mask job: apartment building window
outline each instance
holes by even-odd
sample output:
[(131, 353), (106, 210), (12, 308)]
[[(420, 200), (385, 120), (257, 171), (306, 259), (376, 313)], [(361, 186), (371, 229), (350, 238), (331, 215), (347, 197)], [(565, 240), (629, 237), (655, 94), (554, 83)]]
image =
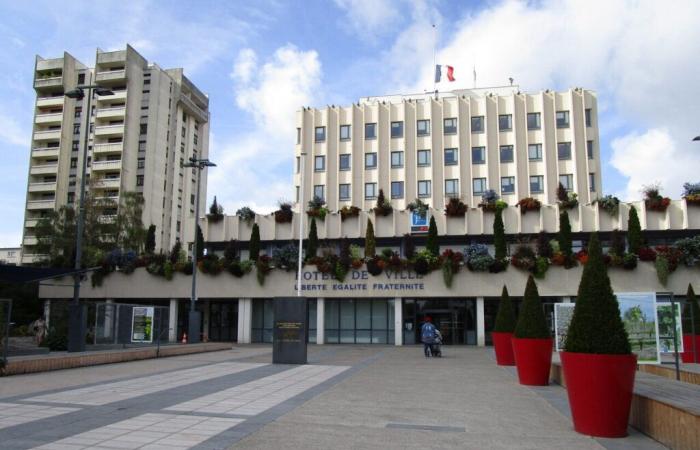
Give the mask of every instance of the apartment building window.
[(141, 152), (145, 152), (146, 150), (146, 141), (139, 141), (138, 146), (138, 151)]
[(196, 145), (198, 144), (198, 136), (199, 135), (195, 134), (193, 136), (193, 144)]
[(571, 191), (573, 188), (573, 174), (563, 174), (559, 176), (559, 182), (567, 191)]
[(514, 158), (513, 151), (513, 146), (511, 145), (504, 145), (500, 146), (500, 162), (502, 163), (506, 163), (513, 162)]
[(137, 163), (137, 168), (141, 169), (145, 168), (145, 159), (143, 158), (138, 158)]
[(365, 139), (367, 140), (372, 139), (376, 139), (377, 135), (376, 130), (377, 123), (366, 123), (365, 126)]
[(456, 134), (457, 132), (457, 118), (446, 118), (443, 120), (443, 124), (444, 134)]
[(562, 142), (557, 144), (558, 152), (558, 159), (561, 160), (570, 160), (571, 158), (571, 143), (569, 142)]
[(391, 122), (391, 138), (402, 138), (403, 136), (403, 125), (404, 125), (403, 121), (393, 121), (395, 122)]
[(593, 142), (592, 140), (588, 140), (587, 143), (587, 155), (588, 159), (594, 159), (594, 151)]
[(365, 199), (375, 199), (377, 195), (377, 183), (365, 183)]
[(418, 183), (418, 197), (421, 198), (429, 197), (431, 194), (431, 181), (429, 180), (419, 180)]
[(377, 166), (377, 153), (366, 153), (365, 156), (365, 169), (375, 169)]
[(471, 132), (474, 133), (480, 133), (484, 132), (484, 116), (474, 116), (472, 117), (471, 118)]
[(591, 127), (592, 125), (592, 110), (591, 108), (587, 108), (586, 110), (585, 108), (585, 126), (587, 127)]
[(542, 159), (542, 145), (540, 144), (529, 144), (528, 147), (528, 157), (529, 161), (541, 161)]
[(589, 186), (590, 192), (594, 192), (596, 191), (595, 182), (595, 173), (589, 173)]
[(326, 136), (326, 130), (325, 126), (321, 126), (319, 127), (315, 127), (315, 142), (325, 142)]
[(404, 197), (404, 182), (402, 181), (391, 182), (391, 198), (394, 199), (400, 199)]
[(445, 195), (448, 197), (459, 197), (459, 180), (457, 179), (448, 179), (446, 180), (445, 181)]
[(73, 134), (80, 134), (80, 124), (78, 123), (79, 124), (74, 124), (73, 129)]
[(430, 120), (417, 120), (417, 135), (420, 136), (426, 136), (430, 135)]
[(136, 180), (136, 185), (139, 186), (143, 186), (144, 184), (144, 176), (142, 175), (137, 175)]
[(481, 146), (479, 147), (472, 147), (472, 163), (475, 164), (485, 164), (486, 162), (486, 156), (485, 147)]
[(512, 115), (510, 114), (506, 114), (504, 115), (499, 115), (499, 131), (508, 131), (512, 130)]
[(74, 118), (79, 118), (81, 117), (82, 109), (80, 108), (76, 108), (74, 114)]
[(294, 159), (296, 160), (295, 169), (295, 173), (300, 173), (300, 169), (301, 157), (298, 156)]
[(391, 167), (394, 168), (402, 168), (404, 165), (404, 152), (402, 151), (392, 151), (391, 154)]
[(301, 128), (296, 128), (296, 144), (300, 144), (301, 142)]
[(323, 200), (325, 200), (325, 186), (323, 185), (314, 185), (314, 189), (313, 194), (314, 192), (314, 198), (319, 198)]
[(73, 141), (72, 142), (72, 148), (71, 146), (72, 151), (79, 151), (79, 141), (75, 140)]
[(417, 165), (420, 167), (426, 167), (430, 166), (430, 150), (418, 150), (417, 155)]
[(78, 79), (77, 84), (80, 85), (84, 84), (85, 80), (85, 73), (82, 73), (78, 74)]
[(511, 176), (506, 176), (508, 177), (501, 177), (501, 194), (513, 194), (515, 190), (515, 177)]
[(339, 187), (339, 200), (343, 201), (348, 200), (350, 200), (350, 184), (340, 184)]
[(196, 195), (192, 194), (190, 196), (190, 205), (194, 205), (195, 203), (195, 196)]
[(298, 204), (299, 200), (299, 196), (300, 190), (299, 186), (295, 186), (296, 196), (295, 195), (295, 200)]
[(74, 203), (75, 193), (71, 192), (70, 191), (67, 195), (67, 203), (71, 204)]
[(71, 158), (70, 163), (70, 168), (77, 168), (77, 158)]
[(182, 122), (186, 123), (187, 122), (187, 118), (188, 118), (185, 112), (183, 110), (182, 118)]
[(350, 170), (351, 168), (351, 155), (349, 154), (343, 154), (339, 155), (339, 170), (344, 171)]
[(315, 156), (314, 163), (314, 171), (316, 172), (320, 172), (325, 171), (325, 156)]
[(569, 126), (569, 111), (557, 111), (556, 114), (556, 124), (557, 128), (568, 128)]
[(445, 165), (457, 165), (458, 163), (458, 149), (456, 148), (448, 148), (444, 150), (444, 161)]
[(176, 232), (178, 232), (179, 234), (181, 227), (181, 221), (178, 220), (176, 223)]
[(536, 175), (534, 176), (530, 176), (530, 192), (531, 194), (538, 193), (542, 193), (544, 190), (544, 180), (543, 182), (544, 177), (541, 175)]
[[(146, 135), (147, 133), (148, 125), (146, 124), (140, 124), (140, 134), (142, 135)], [(183, 132), (183, 136), (184, 138), (184, 134)], [(184, 127), (183, 130), (184, 132)]]
[(473, 194), (476, 195), (481, 195), (487, 190), (486, 183), (486, 178), (474, 178), (473, 181)]
[(541, 128), (541, 118), (540, 113), (528, 113), (527, 116), (527, 126), (528, 130), (536, 130)]
[(351, 125), (341, 125), (340, 128), (340, 140), (343, 141), (347, 141), (351, 139)]

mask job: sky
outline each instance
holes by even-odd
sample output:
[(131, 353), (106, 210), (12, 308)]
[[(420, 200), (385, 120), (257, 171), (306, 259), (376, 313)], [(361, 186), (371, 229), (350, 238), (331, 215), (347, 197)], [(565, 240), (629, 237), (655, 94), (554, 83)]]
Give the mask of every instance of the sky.
[(296, 111), (302, 106), (347, 105), (365, 96), (421, 92), (432, 87), (434, 48), (438, 62), (454, 66), (456, 81), (440, 88), (463, 88), (472, 86), (472, 69), (476, 67), (478, 87), (506, 85), (511, 76), (525, 93), (581, 87), (597, 91), (604, 194), (612, 194), (629, 201), (641, 199), (641, 186), (658, 181), (665, 195), (679, 199), (684, 181), (700, 182), (700, 142), (690, 142), (700, 131), (700, 29), (700, 4), (697, 0), (660, 2), (627, 0), (493, 1), (402, 0), (210, 1), (18, 1), (0, 0), (0, 57), (4, 64), (0, 76), (0, 247), (17, 246), (21, 240), (35, 94), (32, 87), (35, 54), (46, 58), (59, 57), (66, 51), (92, 67), (96, 50), (124, 49), (127, 42), (151, 62), (165, 68), (183, 67), (186, 75), (209, 96), (211, 116), (210, 159), (219, 165), (209, 170), (208, 203), (215, 196), (229, 214), (246, 205), (261, 213), (274, 210), (279, 200), (291, 200)]

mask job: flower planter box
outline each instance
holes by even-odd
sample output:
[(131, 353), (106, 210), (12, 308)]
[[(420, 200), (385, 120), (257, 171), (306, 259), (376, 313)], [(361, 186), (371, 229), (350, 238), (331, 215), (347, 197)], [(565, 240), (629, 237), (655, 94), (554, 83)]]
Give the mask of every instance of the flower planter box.
[(560, 352), (561, 361), (575, 430), (580, 433), (592, 436), (613, 438), (626, 436), (632, 399), (637, 359), (635, 355), (614, 355)]
[(512, 340), (513, 333), (503, 332), (491, 332), (497, 363), (497, 364), (503, 366), (515, 366), (515, 359), (513, 351)]
[(552, 350), (553, 338), (538, 339), (532, 338), (517, 338), (513, 337), (512, 341), (513, 345), (513, 351), (515, 358), (520, 384), (538, 386), (545, 386), (549, 384), (549, 378), (552, 356)]
[(683, 334), (683, 345), (684, 351), (681, 355), (682, 363), (700, 363), (700, 334), (695, 335), (689, 334)]

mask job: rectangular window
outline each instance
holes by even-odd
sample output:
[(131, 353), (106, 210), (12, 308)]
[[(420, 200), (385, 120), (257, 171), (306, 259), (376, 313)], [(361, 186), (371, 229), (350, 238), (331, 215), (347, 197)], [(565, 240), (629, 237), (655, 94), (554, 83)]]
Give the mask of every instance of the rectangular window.
[(593, 142), (592, 140), (588, 140), (587, 143), (587, 155), (588, 159), (594, 159), (594, 151)]
[(573, 188), (573, 174), (563, 174), (559, 176), (559, 182), (567, 191), (571, 191)]
[(392, 151), (391, 154), (391, 167), (394, 168), (402, 168), (404, 165), (404, 152), (402, 151)]
[(484, 116), (474, 116), (472, 117), (471, 118), (471, 132), (474, 133), (480, 133), (484, 132)]
[(510, 114), (506, 114), (504, 115), (499, 115), (499, 131), (508, 131), (512, 130), (512, 115)]
[(296, 143), (299, 144), (301, 143), (301, 128), (296, 128), (296, 134), (297, 138), (296, 139)]
[(74, 118), (80, 118), (81, 116), (82, 109), (80, 108), (76, 108), (74, 114)]
[(457, 132), (457, 118), (446, 118), (443, 122), (444, 134), (456, 134)]
[(391, 138), (402, 138), (403, 136), (403, 121), (393, 121), (395, 122), (391, 122)]
[(139, 186), (143, 186), (144, 184), (144, 176), (142, 175), (137, 175), (136, 180), (136, 185)]
[(538, 193), (542, 193), (544, 190), (544, 183), (543, 178), (545, 178), (541, 175), (537, 175), (535, 176), (530, 176), (530, 192), (531, 194)]
[(515, 189), (515, 177), (511, 176), (507, 176), (509, 177), (501, 177), (501, 194), (510, 194), (514, 193)]
[(79, 141), (72, 141), (72, 151), (78, 151), (79, 149)]
[(319, 172), (325, 171), (325, 156), (315, 156), (314, 163), (314, 171)]
[(558, 152), (558, 159), (561, 160), (570, 160), (571, 158), (571, 143), (569, 142), (562, 142), (557, 144)]
[(404, 197), (404, 182), (402, 181), (391, 182), (391, 198), (394, 199), (400, 199)]
[(485, 164), (486, 162), (486, 158), (485, 147), (481, 146), (482, 147), (472, 147), (472, 163), (475, 164)]
[(351, 139), (351, 125), (341, 125), (340, 128), (340, 140), (342, 141), (346, 141)]
[(418, 150), (417, 155), (417, 165), (420, 167), (426, 167), (431, 165), (430, 156), (430, 150)]
[(377, 153), (366, 153), (365, 156), (365, 168), (368, 169), (375, 169), (377, 166)]
[(445, 165), (457, 165), (458, 163), (458, 149), (456, 148), (448, 148), (444, 150), (444, 161)]
[(315, 127), (315, 142), (325, 142), (326, 136), (326, 129), (323, 125), (319, 127)]
[(587, 108), (586, 110), (585, 108), (585, 123), (586, 127), (591, 127), (592, 125), (592, 110), (591, 108)]
[(528, 113), (527, 116), (527, 126), (528, 130), (536, 130), (541, 128), (540, 115), (540, 113)]
[(314, 185), (314, 198), (318, 197), (319, 198), (323, 200), (325, 200), (325, 186), (323, 185)]
[(340, 184), (339, 187), (339, 200), (343, 201), (344, 200), (350, 200), (350, 184)]
[(300, 173), (300, 172), (301, 166), (300, 168), (301, 162), (301, 157), (297, 156), (296, 159), (295, 171), (296, 173)]
[(71, 158), (70, 164), (70, 168), (77, 168), (77, 158)]
[(556, 114), (556, 124), (557, 128), (568, 128), (569, 126), (569, 111), (557, 111)]
[(542, 145), (540, 144), (529, 144), (528, 147), (528, 157), (529, 161), (541, 161), (542, 159)]
[(431, 194), (431, 181), (429, 180), (419, 180), (418, 183), (418, 197), (421, 198), (429, 197)]
[(73, 133), (74, 134), (80, 134), (80, 124), (74, 124)]
[(365, 199), (375, 199), (377, 195), (377, 183), (365, 183)]
[(420, 136), (426, 136), (430, 135), (430, 120), (417, 120), (417, 135)]
[(299, 198), (300, 190), (299, 186), (295, 186), (296, 194), (296, 198), (295, 196), (296, 200), (294, 200), (298, 203), (299, 202)]
[(486, 190), (486, 178), (474, 178), (473, 181), (473, 194), (476, 195), (482, 195)]
[(351, 155), (349, 154), (343, 154), (339, 155), (339, 170), (344, 171), (350, 170), (351, 168)]
[(513, 152), (513, 146), (511, 145), (503, 145), (501, 146), (500, 147), (500, 162), (503, 163), (513, 162), (514, 157)]
[(372, 139), (376, 139), (377, 135), (376, 130), (377, 124), (375, 123), (369, 123), (365, 124), (365, 139), (367, 140)]
[(145, 167), (145, 159), (143, 158), (139, 158), (137, 161), (137, 168), (142, 169)]
[(595, 173), (589, 173), (589, 186), (590, 192), (594, 192), (596, 191), (595, 184)]
[(445, 195), (448, 197), (459, 197), (459, 180), (457, 179), (448, 179), (446, 180), (445, 181)]

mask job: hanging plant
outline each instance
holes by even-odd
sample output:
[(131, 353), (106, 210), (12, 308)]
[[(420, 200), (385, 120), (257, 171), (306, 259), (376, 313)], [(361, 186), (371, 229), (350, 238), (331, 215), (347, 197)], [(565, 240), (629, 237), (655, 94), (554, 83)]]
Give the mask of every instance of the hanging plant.
[(600, 208), (607, 212), (610, 216), (615, 217), (618, 215), (619, 211), (620, 200), (616, 197), (611, 195), (606, 195), (593, 202), (598, 204)]
[(507, 203), (501, 200), (498, 194), (492, 189), (488, 189), (482, 196), (482, 200), (478, 206), (482, 208), (483, 211), (490, 212), (494, 212), (505, 209), (507, 207)]
[(441, 256), (441, 262), (443, 277), (446, 287), (451, 288), (453, 280), (454, 274), (458, 273), (460, 269), (460, 266), (463, 260), (463, 254), (459, 252), (455, 252), (450, 249), (446, 249)]
[(670, 198), (661, 196), (660, 194), (661, 188), (659, 184), (651, 184), (643, 187), (642, 191), (644, 195), (645, 206), (647, 210), (661, 212), (665, 212), (671, 202)]
[(325, 201), (321, 198), (317, 196), (314, 196), (313, 199), (308, 202), (308, 206), (307, 215), (310, 217), (315, 217), (321, 220), (324, 220), (329, 211), (325, 206)]
[(413, 212), (417, 212), (420, 217), (426, 217), (427, 213), (429, 209), (429, 205), (420, 200), (421, 199), (416, 199), (407, 205), (407, 209)]
[(358, 217), (360, 212), (360, 208), (355, 206), (345, 206), (340, 209), (341, 221), (345, 221), (347, 218)]
[(241, 208), (236, 211), (236, 216), (250, 226), (254, 222), (256, 213), (250, 208), (246, 206)]
[(387, 216), (393, 212), (393, 208), (390, 202), (385, 198), (384, 193), (382, 189), (380, 189), (377, 199), (375, 208), (373, 209), (376, 215), (383, 216)]
[(260, 286), (264, 285), (266, 277), (272, 269), (271, 264), (271, 258), (266, 255), (262, 255), (257, 258), (256, 265), (256, 274), (257, 280)]
[(529, 211), (539, 211), (541, 208), (541, 201), (531, 197), (527, 197), (522, 199), (518, 202), (516, 206), (520, 207), (521, 214), (525, 214)]
[(696, 183), (692, 183), (686, 182), (683, 186), (683, 192), (682, 196), (686, 201), (687, 205), (696, 205), (696, 206), (700, 205), (700, 182)]
[(469, 207), (458, 198), (456, 197), (451, 197), (446, 205), (445, 209), (445, 213), (447, 217), (464, 217)]
[(278, 210), (274, 212), (275, 222), (278, 223), (288, 223), (292, 222), (293, 216), (292, 205), (288, 202), (280, 202)]
[(378, 276), (382, 273), (385, 264), (380, 257), (375, 256), (367, 260), (367, 269), (370, 274), (374, 276)]
[(568, 192), (560, 182), (557, 189), (557, 195), (558, 203), (560, 209), (572, 209), (578, 206), (579, 202), (578, 201), (577, 194), (574, 192)]

